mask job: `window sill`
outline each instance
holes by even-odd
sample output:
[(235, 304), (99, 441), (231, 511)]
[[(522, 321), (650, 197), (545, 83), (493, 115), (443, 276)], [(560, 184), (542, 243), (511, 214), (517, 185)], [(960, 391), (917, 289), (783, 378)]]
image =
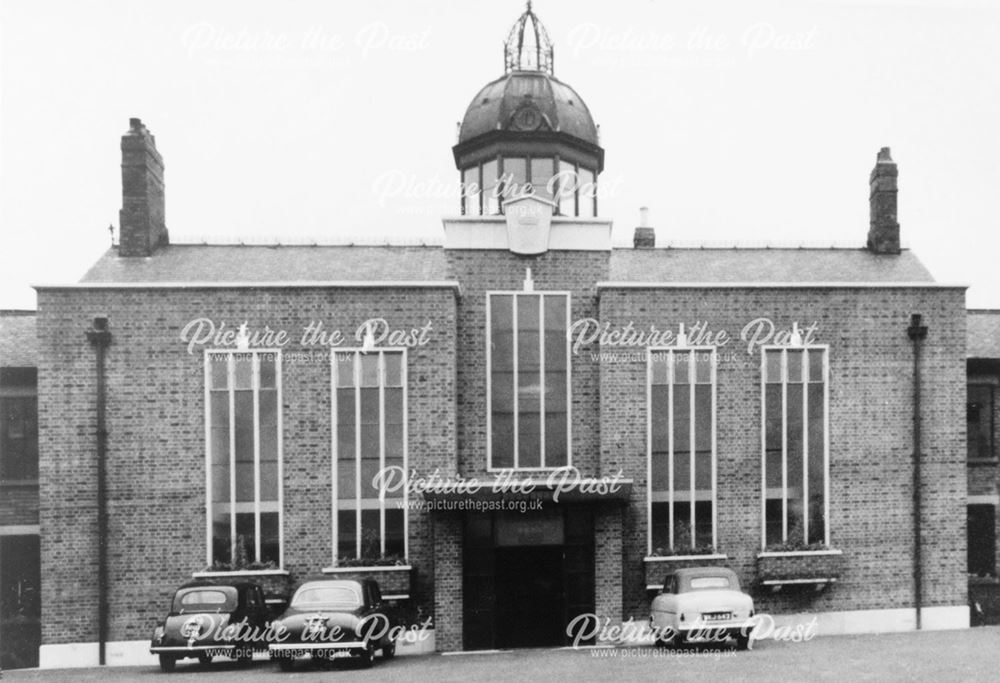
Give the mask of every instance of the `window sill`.
[(1000, 461), (996, 458), (968, 458), (966, 462), (969, 465), (997, 465)]
[(412, 565), (372, 565), (370, 566), (332, 567), (327, 567), (320, 570), (325, 574), (336, 574), (358, 572), (379, 572), (408, 571), (412, 570)]
[(39, 479), (9, 479), (7, 480), (0, 481), (0, 488), (33, 487), (39, 487)]
[(713, 561), (718, 560), (723, 561), (728, 559), (727, 554), (714, 553), (710, 554), (681, 555), (647, 556), (642, 560), (647, 563), (657, 563), (661, 562), (668, 563), (674, 561), (708, 560)]
[(843, 554), (842, 550), (832, 549), (825, 550), (797, 551), (762, 551), (757, 554), (757, 558), (778, 557), (799, 557), (822, 556), (838, 556)]
[(289, 576), (289, 571), (280, 569), (262, 569), (258, 570), (235, 570), (213, 571), (203, 571), (191, 573), (193, 578), (213, 578), (236, 577), (261, 576)]

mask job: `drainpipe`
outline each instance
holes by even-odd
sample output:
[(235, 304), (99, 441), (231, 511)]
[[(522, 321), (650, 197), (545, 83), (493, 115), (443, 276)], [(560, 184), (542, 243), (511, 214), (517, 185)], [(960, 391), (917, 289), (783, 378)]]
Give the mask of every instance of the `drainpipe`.
[(106, 418), (105, 355), (111, 340), (107, 317), (98, 316), (93, 319), (93, 327), (86, 331), (86, 338), (96, 350), (96, 388), (97, 418), (96, 437), (97, 459), (97, 503), (98, 525), (98, 627), (99, 665), (106, 665), (106, 645), (108, 638), (109, 609), (108, 604), (108, 532), (106, 470), (106, 447), (107, 441)]
[(922, 315), (912, 313), (910, 324), (907, 330), (908, 335), (913, 344), (914, 371), (913, 376), (913, 499), (914, 521), (914, 587), (916, 622), (916, 629), (921, 631), (922, 601), (922, 551), (921, 528), (921, 446), (921, 342), (927, 337), (928, 327), (922, 324)]

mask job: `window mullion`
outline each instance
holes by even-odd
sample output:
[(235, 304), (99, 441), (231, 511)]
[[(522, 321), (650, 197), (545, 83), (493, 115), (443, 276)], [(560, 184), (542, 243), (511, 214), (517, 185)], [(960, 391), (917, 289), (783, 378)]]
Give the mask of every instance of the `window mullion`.
[[(379, 471), (383, 473), (385, 466), (385, 353), (379, 350), (378, 355), (379, 431)], [(385, 512), (385, 487), (379, 487), (379, 509), (380, 541), (380, 555), (385, 556), (386, 525)]]
[(696, 378), (695, 353), (693, 349), (686, 352), (688, 359), (689, 403), (689, 486), (690, 494), (689, 515), (691, 547), (695, 547), (696, 530), (695, 526), (696, 522), (695, 512), (696, 494), (695, 484), (696, 474), (696, 457), (697, 459), (695, 432), (696, 425), (695, 414), (695, 401), (696, 387), (695, 382)]
[(711, 521), (711, 532), (713, 551), (716, 547), (717, 541), (716, 535), (717, 531), (717, 441), (717, 405), (716, 386), (717, 380), (716, 351), (713, 347), (708, 358), (710, 362), (711, 402), (711, 479), (711, 502), (712, 506)]
[(809, 486), (808, 481), (809, 459), (809, 404), (808, 400), (809, 388), (809, 350), (802, 350), (802, 363), (800, 380), (802, 381), (802, 441), (803, 445), (802, 454), (802, 491), (803, 513), (803, 542), (808, 545), (810, 520), (809, 517)]
[(544, 307), (545, 295), (538, 295), (539, 309), (539, 355), (540, 395), (540, 466), (544, 468), (546, 465), (546, 436), (545, 383), (546, 379), (545, 372), (545, 341), (546, 333), (545, 326)]
[(787, 433), (788, 429), (787, 398), (788, 379), (787, 366), (787, 350), (782, 348), (781, 353), (782, 418), (781, 422), (782, 428), (782, 471), (781, 475), (782, 487), (782, 542), (787, 542), (788, 520), (788, 492)]
[(668, 364), (667, 368), (668, 374), (668, 403), (667, 407), (668, 413), (668, 543), (670, 548), (674, 548), (674, 410), (673, 403), (674, 399), (675, 359), (673, 350), (668, 350), (667, 354)]
[(251, 356), (251, 388), (253, 399), (253, 436), (254, 442), (253, 446), (254, 472), (254, 522), (255, 544), (255, 561), (259, 562), (261, 558), (261, 523), (260, 500), (261, 496), (260, 487), (260, 418), (259, 391), (260, 387), (259, 376), (259, 364), (260, 358), (258, 353), (254, 352)]
[[(408, 359), (408, 352), (405, 347), (401, 353), (401, 372), (400, 376), (402, 388), (403, 454), (403, 468), (404, 476), (408, 476)], [(403, 522), (404, 544), (404, 556), (409, 559), (408, 532), (408, 486), (403, 486)]]
[(362, 428), (361, 419), (361, 357), (359, 352), (355, 350), (352, 366), (352, 370), (354, 374), (355, 412), (355, 491), (356, 543), (355, 556), (360, 559), (362, 546), (362, 512), (361, 479), (362, 458), (361, 447), (361, 432)]
[(652, 464), (652, 433), (653, 425), (652, 412), (653, 408), (652, 399), (653, 371), (652, 373), (653, 352), (651, 348), (647, 347), (646, 366), (646, 470), (647, 492), (646, 506), (647, 534), (647, 555), (652, 555), (653, 523), (652, 501), (653, 493)]
[(338, 489), (339, 481), (338, 477), (339, 461), (339, 430), (341, 426), (338, 419), (338, 388), (339, 371), (337, 355), (335, 351), (331, 355), (330, 381), (331, 403), (330, 423), (332, 427), (331, 432), (331, 517), (332, 539), (332, 566), (338, 565), (339, 533)]
[(517, 303), (519, 295), (513, 293), (512, 298), (512, 332), (513, 366), (513, 466), (516, 470), (519, 464), (519, 382), (518, 343), (518, 308)]
[(235, 440), (235, 357), (231, 352), (227, 357), (227, 375), (229, 410), (229, 430), (230, 498), (230, 531), (231, 562), (234, 567), (237, 559), (236, 551), (237, 536), (236, 531), (236, 463)]
[(217, 504), (213, 497), (213, 462), (214, 454), (212, 448), (214, 437), (214, 425), (212, 421), (212, 383), (211, 366), (213, 355), (206, 350), (204, 356), (205, 363), (204, 372), (205, 392), (204, 390), (205, 412), (206, 458), (206, 537), (207, 541), (206, 548), (207, 565), (211, 566), (214, 562), (212, 521), (214, 516), (214, 509)]

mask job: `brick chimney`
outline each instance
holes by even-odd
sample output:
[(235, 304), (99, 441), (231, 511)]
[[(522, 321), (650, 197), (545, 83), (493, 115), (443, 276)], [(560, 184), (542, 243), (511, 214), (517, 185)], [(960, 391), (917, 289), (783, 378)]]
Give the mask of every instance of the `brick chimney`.
[(639, 249), (651, 249), (655, 247), (655, 230), (648, 225), (648, 207), (640, 207), (640, 225), (635, 228), (633, 242), (634, 248)]
[(896, 163), (891, 159), (889, 147), (883, 147), (878, 154), (876, 164), (870, 175), (870, 227), (867, 243), (868, 249), (876, 254), (900, 254), (900, 228), (897, 218), (897, 181), (898, 171)]
[(126, 257), (148, 257), (158, 246), (169, 244), (168, 232), (165, 223), (164, 183), (163, 178), (164, 163), (155, 145), (155, 139), (138, 118), (131, 118), (129, 131), (121, 138), (123, 199), (120, 214), (120, 236), (119, 255)]

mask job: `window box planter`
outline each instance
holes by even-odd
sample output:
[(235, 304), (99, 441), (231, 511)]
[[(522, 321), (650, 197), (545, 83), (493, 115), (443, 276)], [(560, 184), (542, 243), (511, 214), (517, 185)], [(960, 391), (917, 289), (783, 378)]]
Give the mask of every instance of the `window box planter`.
[(656, 556), (646, 556), (643, 561), (645, 570), (646, 590), (657, 591), (662, 589), (664, 577), (671, 571), (682, 568), (714, 566), (727, 566), (727, 555), (715, 553), (709, 554), (687, 554)]
[(372, 578), (378, 582), (383, 597), (392, 600), (409, 599), (412, 589), (412, 581), (413, 567), (409, 564), (404, 565), (367, 566), (329, 567), (322, 569), (323, 573), (337, 578), (352, 579)]
[(844, 558), (842, 551), (833, 549), (823, 550), (779, 551), (764, 551), (757, 555), (757, 585), (776, 591), (789, 587), (805, 587), (822, 590), (838, 580), (842, 574)]

